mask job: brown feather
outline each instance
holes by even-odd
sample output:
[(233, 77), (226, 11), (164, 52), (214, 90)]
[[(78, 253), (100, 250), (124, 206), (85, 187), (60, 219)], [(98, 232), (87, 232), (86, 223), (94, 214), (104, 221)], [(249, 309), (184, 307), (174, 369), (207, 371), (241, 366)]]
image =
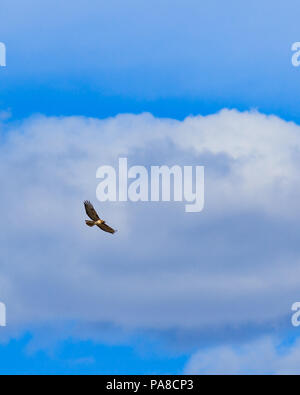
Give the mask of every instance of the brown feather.
[(84, 202), (86, 214), (88, 215), (88, 217), (94, 221), (96, 221), (100, 220), (100, 218), (97, 213), (93, 206), (89, 201), (86, 201)]
[(106, 232), (113, 234), (117, 231), (115, 230), (109, 226), (105, 223), (104, 223), (100, 225), (97, 225), (100, 229)]
[(92, 226), (96, 225), (102, 230), (108, 233), (114, 234), (116, 231), (105, 223), (105, 221), (102, 221), (98, 215), (92, 204), (88, 201), (85, 201), (84, 203), (86, 214), (94, 221), (86, 221), (86, 223), (87, 225), (92, 227)]

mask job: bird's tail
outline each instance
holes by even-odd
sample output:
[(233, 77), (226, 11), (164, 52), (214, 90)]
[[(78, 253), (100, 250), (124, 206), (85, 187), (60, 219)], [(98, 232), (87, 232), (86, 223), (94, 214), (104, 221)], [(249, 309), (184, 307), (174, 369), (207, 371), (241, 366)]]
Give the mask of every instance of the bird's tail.
[(90, 226), (88, 227), (92, 227), (96, 224), (95, 223), (94, 221), (86, 220), (85, 223), (86, 221), (86, 225)]

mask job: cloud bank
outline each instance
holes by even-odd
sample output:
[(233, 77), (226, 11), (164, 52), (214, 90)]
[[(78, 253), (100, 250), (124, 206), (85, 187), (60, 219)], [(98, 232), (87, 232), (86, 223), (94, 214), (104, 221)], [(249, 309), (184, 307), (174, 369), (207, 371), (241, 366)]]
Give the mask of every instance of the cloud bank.
[[(299, 299), (300, 257), (298, 221), (299, 213), (300, 127), (277, 118), (257, 113), (224, 110), (211, 116), (190, 117), (182, 121), (156, 118), (149, 114), (119, 116), (103, 120), (80, 117), (52, 117), (36, 116), (16, 124), (4, 120), (1, 127), (0, 155), (1, 206), (0, 213), (4, 231), (0, 235), (1, 266), (0, 277), (0, 300), (7, 304), (8, 331), (16, 327), (28, 329), (36, 325), (60, 325), (66, 322), (77, 322), (91, 325), (108, 324), (131, 331), (142, 329), (160, 331), (176, 330), (211, 335), (211, 340), (226, 328), (228, 333), (243, 333), (247, 327), (269, 330), (280, 323), (290, 326), (291, 304)], [(206, 170), (206, 201), (204, 211), (197, 214), (185, 213), (181, 203), (96, 203), (96, 169), (103, 165), (117, 166), (118, 157), (128, 156), (129, 165), (204, 165)], [(104, 218), (120, 230), (115, 238), (86, 227), (82, 201), (86, 199), (93, 201)]]

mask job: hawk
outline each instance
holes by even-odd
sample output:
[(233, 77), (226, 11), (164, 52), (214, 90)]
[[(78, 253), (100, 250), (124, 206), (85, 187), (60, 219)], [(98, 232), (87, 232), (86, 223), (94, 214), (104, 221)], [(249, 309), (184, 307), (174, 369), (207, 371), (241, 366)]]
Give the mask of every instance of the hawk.
[(97, 226), (102, 230), (109, 233), (113, 234), (117, 231), (108, 226), (104, 220), (101, 220), (93, 206), (89, 201), (85, 201), (84, 204), (86, 213), (91, 220), (85, 220), (86, 224), (90, 227)]

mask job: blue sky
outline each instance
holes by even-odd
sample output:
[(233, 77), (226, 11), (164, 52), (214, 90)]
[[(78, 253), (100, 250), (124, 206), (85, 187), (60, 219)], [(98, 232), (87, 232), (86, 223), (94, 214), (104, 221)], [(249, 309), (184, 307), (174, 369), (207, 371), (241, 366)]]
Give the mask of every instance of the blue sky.
[(297, 86), (298, 71), (290, 66), (291, 44), (297, 40), (297, 2), (293, 1), (277, 4), (267, 1), (255, 1), (244, 3), (232, 0), (221, 3), (217, 0), (206, 2), (190, 0), (184, 3), (180, 1), (129, 1), (125, 3), (117, 0), (111, 2), (99, 1), (66, 3), (44, 1), (42, 6), (36, 1), (14, 1), (4, 1), (1, 6), (2, 21), (0, 29), (1, 38), (8, 46), (8, 68), (2, 71), (1, 86), (1, 102), (3, 107), (12, 108), (16, 117), (24, 117), (36, 112), (51, 115), (83, 115), (103, 117), (124, 112), (138, 113), (142, 111), (151, 111), (154, 115), (182, 118), (190, 114), (212, 113), (225, 107), (243, 109), (256, 108), (266, 113), (275, 113), (289, 119), (296, 118), (299, 101)]
[[(2, 200), (1, 215), (6, 226), (0, 237), (0, 300), (7, 304), (8, 326), (0, 331), (0, 373), (172, 373), (257, 372), (268, 373), (295, 372), (300, 350), (297, 328), (290, 327), (291, 306), (299, 297), (299, 244), (298, 227), (300, 123), (300, 69), (291, 65), (291, 45), (299, 40), (299, 2), (291, 0), (276, 4), (268, 0), (239, 1), (153, 0), (70, 1), (2, 0), (0, 7), (0, 40), (7, 46), (7, 68), (0, 68), (0, 133)], [(122, 230), (115, 241), (84, 228), (83, 199), (95, 200), (97, 166), (113, 163), (122, 155), (128, 156), (132, 164), (206, 165), (206, 209), (198, 215), (187, 216), (179, 205), (108, 204), (100, 209)]]

